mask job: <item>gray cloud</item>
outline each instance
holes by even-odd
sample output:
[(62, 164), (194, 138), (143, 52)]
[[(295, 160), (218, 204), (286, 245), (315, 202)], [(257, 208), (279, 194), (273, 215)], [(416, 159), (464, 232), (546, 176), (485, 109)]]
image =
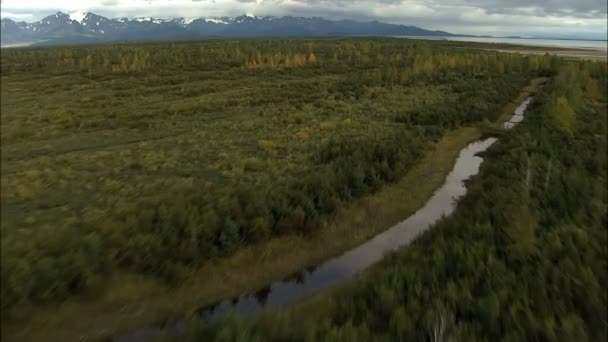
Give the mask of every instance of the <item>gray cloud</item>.
[(498, 0), (466, 0), (463, 1), (476, 7), (484, 8), (490, 13), (509, 13), (520, 10), (523, 8), (534, 8), (538, 10), (534, 13), (537, 15), (548, 14), (567, 15), (586, 16), (589, 14), (606, 15), (607, 11), (607, 2), (603, 0), (514, 0), (504, 1)]
[[(482, 9), (490, 14), (509, 14), (542, 16), (554, 15), (563, 16), (592, 17), (605, 17), (607, 12), (607, 0), (435, 0), (419, 1), (397, 0), (378, 0), (373, 2), (379, 4), (383, 4), (422, 3), (432, 8), (436, 8), (440, 7), (457, 9), (476, 8)], [(333, 5), (344, 6), (363, 3), (369, 3), (372, 1), (358, 0), (296, 0), (290, 2), (295, 2), (318, 6), (324, 5), (329, 6)], [(288, 1), (280, 0), (262, 0), (265, 2), (285, 3)]]
[(446, 30), (457, 33), (508, 35), (541, 35), (548, 36), (581, 35), (606, 39), (607, 0), (79, 0), (58, 0), (51, 2), (40, 0), (25, 1), (15, 0), (2, 0), (2, 15), (32, 21), (58, 10), (67, 12), (79, 10), (89, 10), (108, 17), (141, 16), (166, 17), (193, 17), (234, 16), (246, 13), (258, 15), (269, 15), (318, 16), (332, 19), (376, 20), (393, 23), (419, 26), (430, 29)]

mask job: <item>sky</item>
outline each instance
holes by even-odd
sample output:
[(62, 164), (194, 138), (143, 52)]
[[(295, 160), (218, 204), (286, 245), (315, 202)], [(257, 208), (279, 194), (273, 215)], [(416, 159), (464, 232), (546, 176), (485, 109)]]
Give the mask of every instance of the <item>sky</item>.
[(601, 0), (52, 0), (1, 0), (0, 9), (1, 16), (21, 21), (32, 22), (59, 11), (78, 16), (78, 12), (90, 11), (110, 18), (127, 17), (154, 17), (161, 18), (182, 17), (187, 18), (225, 16), (235, 16), (243, 14), (282, 16), (286, 15), (312, 17), (317, 16), (329, 19), (349, 19), (365, 21), (376, 20), (384, 22), (417, 26), (427, 29), (442, 30), (454, 33), (484, 35), (507, 36), (511, 35), (541, 37), (607, 39), (607, 0)]

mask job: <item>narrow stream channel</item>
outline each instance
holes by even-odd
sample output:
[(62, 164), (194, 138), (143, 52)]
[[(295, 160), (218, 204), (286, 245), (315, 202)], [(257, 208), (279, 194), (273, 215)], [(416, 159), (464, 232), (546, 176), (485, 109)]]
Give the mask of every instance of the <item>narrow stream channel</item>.
[[(360, 245), (311, 269), (306, 270), (286, 279), (275, 282), (253, 294), (244, 294), (238, 297), (220, 302), (214, 305), (201, 308), (196, 313), (204, 319), (215, 320), (230, 312), (234, 312), (244, 315), (250, 315), (263, 310), (284, 307), (312, 294), (352, 279), (354, 275), (381, 260), (386, 253), (409, 244), (420, 234), (429, 228), (441, 218), (451, 214), (455, 209), (456, 201), (466, 193), (465, 181), (478, 173), (483, 159), (476, 154), (486, 150), (498, 139), (489, 138), (470, 143), (462, 149), (452, 170), (448, 175), (445, 182), (420, 209), (408, 218)], [(129, 334), (113, 337), (114, 342), (130, 342), (149, 341), (163, 329), (173, 330), (177, 334), (183, 331), (184, 321), (174, 321), (162, 326), (149, 326)], [(520, 116), (508, 122), (512, 124), (504, 128), (511, 128), (520, 122), (532, 98), (527, 98), (516, 110), (514, 116)]]
[(525, 111), (532, 100), (532, 97), (528, 97), (516, 108), (512, 117), (508, 121), (503, 124), (504, 129), (510, 129), (517, 125), (517, 124), (523, 120)]

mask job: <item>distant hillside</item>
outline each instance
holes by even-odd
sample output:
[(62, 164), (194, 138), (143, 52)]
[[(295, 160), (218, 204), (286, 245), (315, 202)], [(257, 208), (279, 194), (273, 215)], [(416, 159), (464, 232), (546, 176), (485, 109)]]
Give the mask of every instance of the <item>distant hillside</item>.
[(449, 32), (427, 30), (414, 26), (397, 25), (378, 22), (361, 22), (349, 20), (333, 21), (321, 18), (253, 16), (223, 17), (188, 19), (181, 18), (167, 19), (148, 18), (120, 19), (111, 19), (89, 12), (79, 20), (72, 19), (68, 14), (57, 12), (35, 23), (18, 22), (8, 19), (1, 19), (1, 46), (32, 44), (43, 44), (47, 45), (104, 42), (122, 40), (142, 40), (187, 39), (209, 37), (301, 36), (449, 36), (454, 36)]

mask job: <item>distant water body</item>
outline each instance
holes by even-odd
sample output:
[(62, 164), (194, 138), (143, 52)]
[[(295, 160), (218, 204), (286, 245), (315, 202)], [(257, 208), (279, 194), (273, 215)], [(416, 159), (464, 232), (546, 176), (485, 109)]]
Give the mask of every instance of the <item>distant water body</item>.
[(571, 48), (587, 48), (608, 50), (608, 42), (600, 40), (580, 40), (558, 39), (540, 39), (518, 38), (507, 38), (485, 37), (468, 37), (446, 36), (437, 37), (417, 36), (399, 36), (399, 38), (418, 39), (444, 40), (469, 42), (492, 43), (497, 43), (522, 45), (556, 47)]

